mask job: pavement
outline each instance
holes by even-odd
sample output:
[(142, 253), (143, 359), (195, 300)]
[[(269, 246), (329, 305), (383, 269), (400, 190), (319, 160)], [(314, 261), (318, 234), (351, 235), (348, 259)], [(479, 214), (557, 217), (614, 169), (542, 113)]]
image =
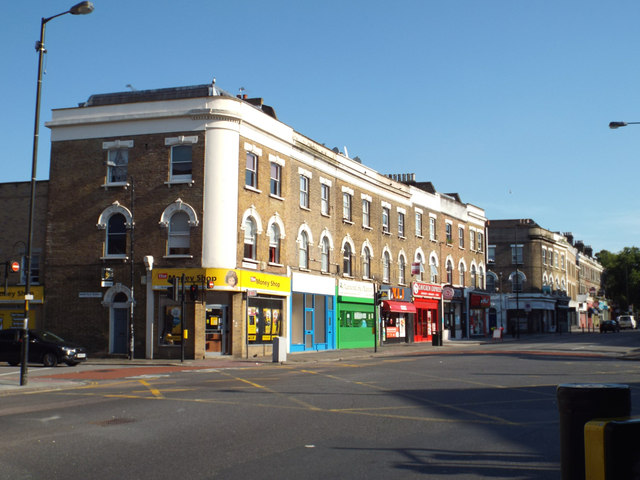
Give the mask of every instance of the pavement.
[[(445, 340), (442, 346), (434, 346), (430, 343), (392, 344), (374, 348), (314, 351), (287, 354), (285, 364), (313, 363), (413, 355), (434, 355), (483, 352), (506, 353), (525, 350), (530, 353), (604, 357), (631, 360), (640, 360), (640, 348), (602, 344), (596, 340), (600, 334), (576, 330), (571, 334), (546, 334), (523, 335), (518, 338), (508, 336), (500, 340), (485, 338), (457, 340)], [(196, 360), (136, 359), (116, 358), (90, 358), (79, 367), (60, 366), (55, 368), (46, 368), (36, 365), (30, 366), (20, 386), (20, 367), (0, 366), (0, 396), (70, 388), (81, 386), (91, 381), (127, 378), (183, 370), (221, 369), (259, 367), (277, 364), (271, 357), (240, 358), (228, 356), (217, 356)]]

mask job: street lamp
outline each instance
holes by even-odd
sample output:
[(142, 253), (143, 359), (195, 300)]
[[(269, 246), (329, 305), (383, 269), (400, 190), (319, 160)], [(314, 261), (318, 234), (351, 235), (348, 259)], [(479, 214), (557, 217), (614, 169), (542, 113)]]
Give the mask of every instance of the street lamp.
[(640, 124), (640, 122), (627, 122), (617, 121), (613, 121), (609, 123), (609, 128), (612, 129), (616, 129), (622, 127), (624, 127), (631, 124)]
[(31, 184), (28, 232), (26, 260), (26, 274), (25, 297), (23, 335), (21, 358), (20, 385), (27, 385), (28, 335), (29, 302), (32, 298), (31, 289), (32, 243), (36, 188), (37, 154), (38, 149), (40, 114), (40, 107), (42, 80), (43, 58), (46, 51), (44, 44), (45, 34), (45, 26), (50, 20), (69, 13), (73, 15), (82, 15), (91, 13), (94, 8), (93, 3), (89, 1), (83, 1), (73, 6), (69, 10), (50, 17), (46, 17), (41, 18), (40, 39), (36, 43), (35, 48), (39, 55), (36, 99), (34, 129)]

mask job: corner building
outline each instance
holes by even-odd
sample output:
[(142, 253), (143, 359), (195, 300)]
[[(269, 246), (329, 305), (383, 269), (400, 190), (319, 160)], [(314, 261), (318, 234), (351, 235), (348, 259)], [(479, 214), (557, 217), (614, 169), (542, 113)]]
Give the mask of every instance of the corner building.
[[(278, 120), (274, 110), (259, 99), (237, 98), (212, 85), (94, 95), (78, 107), (54, 111), (51, 122), (52, 144), (47, 218), (45, 327), (84, 344), (96, 355), (133, 355), (150, 358), (197, 358), (225, 354), (243, 357), (270, 355), (276, 338), (285, 339), (288, 351), (370, 347), (393, 330), (396, 341), (429, 341), (433, 332), (443, 330), (443, 297), (430, 295), (428, 316), (415, 309), (410, 289), (414, 281), (422, 282), (420, 291), (441, 289), (444, 284), (465, 291), (485, 288), (485, 211), (460, 201), (459, 196), (439, 194), (430, 183), (416, 183), (412, 175), (383, 175), (344, 154), (309, 139)], [(378, 308), (373, 296), (380, 290), (391, 292)], [(464, 311), (452, 316), (454, 327), (462, 328)], [(388, 329), (386, 322), (393, 317), (403, 328)], [(179, 295), (169, 294), (175, 278)], [(403, 302), (392, 298), (393, 292), (402, 292)]]

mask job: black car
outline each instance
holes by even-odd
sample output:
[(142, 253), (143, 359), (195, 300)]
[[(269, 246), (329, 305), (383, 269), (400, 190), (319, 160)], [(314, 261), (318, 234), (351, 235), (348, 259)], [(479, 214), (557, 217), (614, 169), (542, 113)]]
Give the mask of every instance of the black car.
[(608, 320), (600, 323), (600, 333), (603, 333), (609, 331), (615, 332), (619, 332), (620, 331), (620, 327), (617, 321), (613, 320)]
[[(50, 332), (42, 330), (33, 330), (29, 329), (29, 363), (41, 363), (46, 367), (54, 367), (59, 363), (63, 362), (70, 366), (74, 366), (87, 359), (85, 348), (66, 341), (54, 334)], [(23, 330), (18, 328), (11, 328), (0, 331), (0, 361), (5, 361), (12, 365), (18, 365), (21, 361), (21, 350), (22, 346)]]

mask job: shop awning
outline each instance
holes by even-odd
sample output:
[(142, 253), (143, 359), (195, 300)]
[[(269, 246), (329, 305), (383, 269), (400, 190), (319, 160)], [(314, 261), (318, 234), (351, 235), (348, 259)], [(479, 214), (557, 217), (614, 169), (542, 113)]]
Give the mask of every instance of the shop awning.
[(386, 311), (396, 312), (401, 313), (416, 313), (416, 309), (413, 303), (404, 302), (396, 301), (382, 301), (382, 309)]

